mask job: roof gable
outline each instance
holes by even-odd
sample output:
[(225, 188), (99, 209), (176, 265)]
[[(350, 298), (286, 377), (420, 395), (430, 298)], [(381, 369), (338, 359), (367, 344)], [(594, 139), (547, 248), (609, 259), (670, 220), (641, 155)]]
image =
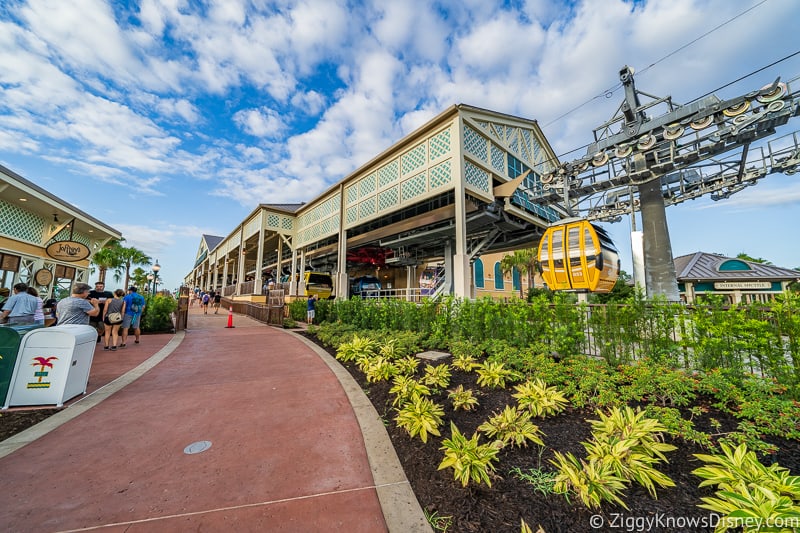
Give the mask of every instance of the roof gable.
[(699, 280), (714, 281), (737, 279), (750, 280), (795, 280), (800, 279), (800, 272), (767, 264), (752, 262), (736, 258), (729, 258), (721, 255), (701, 252), (678, 257), (674, 260), (678, 282)]

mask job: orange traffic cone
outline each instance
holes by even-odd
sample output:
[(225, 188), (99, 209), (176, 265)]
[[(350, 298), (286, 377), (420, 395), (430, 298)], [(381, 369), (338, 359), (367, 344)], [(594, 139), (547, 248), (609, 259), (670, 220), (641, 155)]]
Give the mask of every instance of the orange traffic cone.
[(229, 310), (228, 320), (226, 328), (234, 328), (233, 323), (233, 316), (232, 305), (231, 307), (230, 305)]

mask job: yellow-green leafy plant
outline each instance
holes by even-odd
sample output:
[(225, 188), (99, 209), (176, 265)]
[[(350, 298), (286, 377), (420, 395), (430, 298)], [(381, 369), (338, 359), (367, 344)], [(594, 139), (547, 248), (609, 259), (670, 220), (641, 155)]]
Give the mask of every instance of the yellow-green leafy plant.
[(492, 487), (489, 473), (495, 471), (495, 466), (491, 463), (497, 460), (497, 455), (503, 444), (498, 443), (486, 444), (479, 444), (479, 435), (476, 431), (468, 440), (458, 429), (451, 421), (451, 438), (444, 439), (441, 448), (445, 453), (445, 457), (437, 469), (454, 468), (454, 479), (460, 481), (465, 488), (470, 481), (479, 483), (483, 482)]
[(448, 397), (452, 402), (454, 411), (461, 409), (467, 411), (471, 410), (478, 406), (479, 402), (471, 389), (464, 389), (462, 385), (458, 385), (456, 388), (449, 391)]
[(412, 377), (400, 373), (393, 378), (393, 385), (388, 392), (394, 396), (392, 403), (392, 407), (401, 406), (412, 399), (414, 394), (421, 396), (430, 396), (430, 391), (428, 387), (420, 383)]
[(528, 409), (534, 417), (547, 417), (558, 413), (565, 409), (568, 404), (568, 401), (562, 392), (555, 387), (549, 386), (542, 380), (537, 378), (535, 381), (528, 381), (522, 384), (515, 386), (516, 393), (511, 396), (517, 399), (520, 407)]
[(505, 368), (503, 363), (487, 361), (483, 364), (478, 366), (476, 371), (478, 375), (477, 382), (479, 386), (491, 388), (505, 388), (506, 384), (506, 380), (511, 380), (517, 375), (513, 370)]
[(626, 487), (625, 480), (619, 476), (607, 465), (595, 459), (587, 462), (576, 458), (572, 453), (564, 455), (555, 451), (554, 458), (551, 462), (557, 470), (554, 487), (555, 493), (566, 494), (571, 493), (577, 495), (586, 507), (590, 509), (599, 508), (604, 501), (615, 503), (627, 509), (628, 507), (621, 498), (622, 494)]
[[(529, 525), (526, 523), (524, 519), (521, 519), (521, 528), (520, 533), (533, 533), (533, 532)], [(535, 533), (546, 533), (544, 529), (540, 526), (539, 526)]]
[(502, 412), (493, 416), (478, 427), (478, 431), (485, 433), (488, 437), (495, 438), (506, 444), (511, 444), (519, 447), (526, 446), (528, 441), (534, 442), (540, 446), (545, 446), (540, 437), (541, 433), (540, 429), (530, 421), (531, 415), (529, 411), (525, 410), (519, 411), (516, 406), (506, 406)]
[(349, 362), (364, 357), (368, 357), (373, 355), (375, 350), (376, 345), (374, 341), (366, 337), (362, 337), (355, 335), (350, 342), (341, 343), (336, 353), (336, 358), (343, 362)]
[(424, 375), (421, 380), (425, 385), (438, 388), (444, 389), (449, 385), (451, 374), (450, 367), (446, 364), (441, 364), (439, 365), (426, 365)]
[(392, 361), (385, 357), (380, 355), (372, 358), (365, 370), (365, 375), (368, 382), (386, 381), (396, 374), (397, 370)]
[(399, 409), (397, 417), (395, 419), (398, 425), (407, 431), (411, 437), (418, 435), (423, 442), (427, 442), (428, 434), (440, 436), (439, 427), (443, 422), (442, 417), (444, 412), (442, 407), (426, 397), (414, 393), (409, 400)]
[(414, 375), (416, 372), (420, 363), (419, 359), (412, 355), (409, 355), (394, 362), (396, 369), (397, 367), (398, 374), (410, 375)]
[(388, 339), (378, 345), (378, 353), (382, 356), (390, 360), (394, 360), (399, 359), (402, 355), (398, 349), (397, 340), (395, 339)]
[(590, 420), (593, 429), (591, 442), (583, 443), (588, 453), (588, 459), (600, 461), (607, 466), (619, 477), (625, 480), (637, 482), (646, 488), (653, 498), (657, 498), (655, 486), (668, 487), (675, 486), (670, 478), (655, 468), (661, 462), (668, 462), (665, 453), (676, 449), (674, 445), (663, 443), (663, 435), (666, 429), (658, 420), (646, 417), (644, 411), (635, 411), (627, 406), (623, 408), (612, 408), (607, 415), (598, 411), (599, 420)]
[(452, 366), (465, 372), (469, 372), (479, 365), (476, 360), (475, 357), (467, 353), (462, 354), (454, 355), (453, 356)]
[[(733, 448), (724, 443), (719, 443), (722, 453), (713, 455), (695, 454), (695, 456), (706, 464), (692, 472), (703, 480), (700, 487), (714, 485), (717, 490), (714, 497), (706, 497), (700, 498), (704, 503), (697, 506), (720, 514), (721, 518), (715, 531), (720, 533), (732, 528), (741, 528), (746, 533), (758, 531), (797, 531), (791, 527), (800, 527), (800, 476), (791, 476), (789, 470), (776, 464), (766, 466), (761, 463), (754, 452), (748, 450), (745, 443)], [(787, 528), (759, 529), (760, 524), (768, 525), (784, 524)]]

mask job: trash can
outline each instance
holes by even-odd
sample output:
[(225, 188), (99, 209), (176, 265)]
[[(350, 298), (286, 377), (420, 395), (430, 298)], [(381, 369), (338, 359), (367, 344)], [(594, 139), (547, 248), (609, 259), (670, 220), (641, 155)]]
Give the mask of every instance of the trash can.
[(8, 393), (3, 407), (37, 405), (53, 405), (60, 407), (66, 401), (86, 391), (90, 371), (96, 345), (97, 332), (93, 327), (86, 325), (62, 325), (30, 331), (26, 333), (21, 342)]
[(14, 325), (4, 325), (0, 326), (0, 400), (5, 404), (6, 399), (19, 351), (21, 341), (27, 332), (44, 326), (31, 324), (21, 325), (16, 324)]

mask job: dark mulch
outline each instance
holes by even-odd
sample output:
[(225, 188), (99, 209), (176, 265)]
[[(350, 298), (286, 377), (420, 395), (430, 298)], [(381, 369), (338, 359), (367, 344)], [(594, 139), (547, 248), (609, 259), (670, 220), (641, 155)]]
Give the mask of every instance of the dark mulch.
[[(452, 518), (451, 533), (519, 533), (521, 518), (535, 531), (539, 525), (548, 533), (613, 531), (694, 532), (713, 531), (714, 527), (701, 527), (704, 521), (716, 520), (709, 511), (697, 507), (701, 497), (714, 495), (711, 488), (697, 488), (701, 479), (690, 472), (703, 464), (691, 454), (710, 452), (680, 439), (666, 439), (678, 449), (668, 454), (669, 463), (659, 468), (677, 484), (672, 488), (658, 489), (655, 501), (643, 487), (636, 485), (627, 490), (624, 498), (629, 510), (605, 503), (601, 510), (590, 510), (574, 499), (570, 502), (562, 495), (536, 493), (528, 482), (517, 479), (510, 471), (515, 468), (555, 471), (550, 462), (554, 451), (571, 452), (579, 458), (586, 455), (581, 442), (590, 439), (591, 427), (587, 420), (597, 418), (593, 411), (572, 409), (553, 417), (534, 420), (544, 435), (545, 449), (532, 445), (525, 449), (508, 447), (501, 451), (491, 487), (471, 483), (465, 488), (453, 478), (453, 469), (437, 470), (442, 458), (441, 439), (450, 437), (450, 421), (454, 422), (463, 434), (471, 436), (478, 426), (507, 405), (516, 405), (511, 390), (487, 390), (477, 386), (475, 374), (453, 370), (450, 389), (460, 385), (480, 392), (478, 410), (470, 412), (453, 411), (445, 390), (432, 397), (445, 411), (442, 438), (430, 437), (425, 444), (418, 437), (412, 438), (395, 424), (388, 383), (368, 384), (354, 365), (346, 364), (347, 368), (368, 396), (381, 417), (386, 421), (389, 435), (420, 505), (430, 513)], [(768, 437), (767, 441), (779, 446), (779, 451), (763, 462), (777, 462), (797, 474), (800, 470), (800, 442)], [(737, 420), (711, 408), (707, 416), (721, 421), (723, 431), (735, 429)], [(695, 418), (697, 429), (712, 432), (710, 426)]]
[(61, 410), (61, 409), (41, 409), (36, 409), (16, 410), (0, 412), (0, 442), (42, 421)]

